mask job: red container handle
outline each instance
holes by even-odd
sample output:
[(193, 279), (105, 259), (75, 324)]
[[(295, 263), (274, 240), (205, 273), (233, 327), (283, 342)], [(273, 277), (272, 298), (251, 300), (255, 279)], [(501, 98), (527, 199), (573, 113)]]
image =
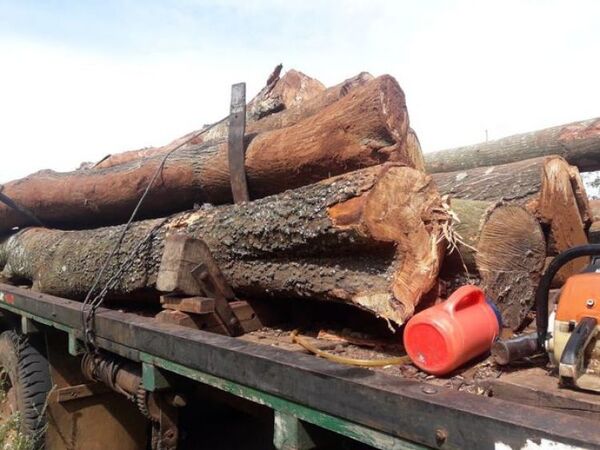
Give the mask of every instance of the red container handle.
[(463, 286), (458, 289), (443, 303), (443, 307), (450, 316), (454, 317), (456, 312), (472, 305), (486, 303), (486, 299), (485, 294), (479, 287), (471, 285)]

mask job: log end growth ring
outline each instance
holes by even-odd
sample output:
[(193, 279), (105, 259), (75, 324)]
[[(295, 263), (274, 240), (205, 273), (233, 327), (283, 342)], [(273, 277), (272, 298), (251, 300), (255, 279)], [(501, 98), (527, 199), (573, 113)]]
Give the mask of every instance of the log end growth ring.
[(536, 218), (522, 207), (514, 205), (500, 205), (492, 210), (482, 229), (477, 249), (476, 260), (486, 294), (495, 301), (501, 312), (505, 327), (518, 328), (534, 303), (535, 291), (545, 261), (546, 247), (544, 234)]

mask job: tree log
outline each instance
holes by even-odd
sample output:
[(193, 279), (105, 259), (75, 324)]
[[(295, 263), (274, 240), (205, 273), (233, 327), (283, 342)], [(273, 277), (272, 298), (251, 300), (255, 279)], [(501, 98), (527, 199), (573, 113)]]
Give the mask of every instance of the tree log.
[[(355, 90), (330, 106), (292, 126), (259, 134), (248, 143), (246, 153), (246, 170), (251, 198), (257, 198), (315, 182), (338, 174), (390, 161), (396, 161), (412, 166), (419, 156), (410, 154), (406, 144), (408, 121), (403, 92), (394, 79), (388, 76), (382, 76)], [(60, 173), (44, 171), (4, 185), (4, 193), (33, 212), (46, 225), (73, 227), (92, 226), (125, 222), (162, 160), (162, 154), (141, 161), (134, 161), (105, 169)], [(231, 193), (226, 142), (202, 144), (179, 150), (171, 155), (140, 211), (139, 218), (155, 217), (192, 208), (195, 203), (226, 203), (231, 201)], [(28, 218), (0, 204), (0, 232), (28, 224)]]
[[(323, 109), (346, 95), (353, 89), (363, 85), (374, 78), (369, 74), (364, 72), (326, 90), (320, 82), (294, 70), (289, 70), (269, 91), (269, 84), (247, 105), (246, 133), (250, 135), (291, 126)], [(160, 154), (164, 154), (174, 147), (187, 140), (201, 130), (196, 130), (162, 147), (137, 150), (112, 155), (96, 164), (95, 168), (104, 168)], [(227, 139), (228, 133), (228, 118), (225, 118), (204, 133), (192, 139), (188, 145), (195, 145), (205, 142)]]
[[(590, 224), (585, 219), (591, 220), (592, 215), (586, 195), (576, 194), (580, 187), (579, 183), (573, 181), (573, 172), (566, 162), (561, 158), (549, 158), (543, 168), (542, 175), (543, 180), (537, 207), (537, 212), (541, 221), (548, 227), (548, 255), (554, 256), (574, 246), (588, 244), (587, 232)], [(563, 267), (555, 277), (555, 286), (560, 285), (570, 276), (580, 272), (589, 264), (589, 258), (585, 257), (576, 259)], [(583, 206), (585, 212), (580, 211)]]
[(449, 266), (459, 273), (464, 268), (472, 274), (479, 274), (482, 286), (488, 296), (496, 303), (502, 314), (504, 325), (515, 329), (519, 327), (533, 305), (540, 274), (543, 269), (546, 255), (546, 244), (543, 232), (535, 216), (522, 207), (517, 205), (456, 199), (451, 201), (451, 209), (459, 220), (454, 228), (458, 242), (457, 249), (446, 258), (445, 266)]
[(571, 123), (528, 133), (519, 134), (483, 143), (425, 154), (426, 169), (429, 173), (448, 172), (471, 169), (478, 167), (499, 165), (547, 155), (562, 155), (569, 163), (578, 167), (582, 171), (593, 171), (600, 170), (600, 117), (589, 120)]
[[(156, 235), (132, 261), (133, 265), (110, 292), (111, 297), (130, 296), (141, 292), (148, 296), (153, 292), (165, 237), (171, 233), (186, 233), (205, 241), (237, 294), (243, 297), (271, 297), (283, 299), (300, 297), (351, 303), (400, 325), (410, 316), (419, 300), (436, 282), (443, 251), (442, 227), (447, 226), (448, 216), (442, 208), (440, 198), (429, 176), (418, 170), (393, 164), (387, 164), (357, 171), (252, 202), (215, 207), (207, 205), (195, 211), (175, 215), (159, 228)], [(5, 239), (0, 245), (0, 265), (6, 278), (32, 281), (34, 290), (75, 299), (84, 297), (108, 254), (121, 232), (122, 225), (91, 230), (63, 231), (41, 228), (27, 228)], [(130, 252), (150, 230), (162, 223), (161, 219), (134, 222), (121, 249), (110, 263), (103, 282), (115, 274)]]
[(542, 173), (545, 157), (541, 157), (523, 161), (488, 167), (482, 167), (452, 172), (436, 173), (432, 176), (441, 193), (446, 194), (453, 198), (458, 198), (467, 200), (490, 201), (506, 201), (522, 205), (526, 205), (538, 197), (542, 182)]
[[(552, 156), (531, 159), (497, 166), (481, 167), (464, 171), (434, 174), (433, 177), (441, 193), (467, 200), (505, 201), (523, 206), (536, 215), (546, 231), (548, 245), (547, 254), (555, 255), (573, 246), (586, 243), (586, 232), (591, 222), (593, 214), (590, 207), (580, 174), (576, 167), (569, 165), (562, 157)], [(584, 258), (572, 263), (557, 275), (557, 283), (559, 286), (566, 277), (582, 269), (586, 262)]]

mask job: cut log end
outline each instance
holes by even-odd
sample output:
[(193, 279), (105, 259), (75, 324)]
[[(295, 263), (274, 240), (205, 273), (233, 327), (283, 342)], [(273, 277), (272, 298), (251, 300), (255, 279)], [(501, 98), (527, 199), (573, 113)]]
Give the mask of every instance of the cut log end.
[[(574, 246), (587, 244), (586, 224), (590, 219), (591, 214), (588, 202), (583, 197), (581, 190), (582, 183), (579, 174), (562, 157), (549, 157), (545, 163), (542, 174), (543, 181), (538, 204), (538, 213), (542, 222), (549, 227), (548, 254), (554, 256)], [(583, 270), (589, 261), (589, 258), (580, 258), (566, 265), (558, 274), (557, 279), (564, 279)]]
[(535, 292), (545, 260), (546, 246), (543, 231), (534, 216), (521, 207), (512, 205), (505, 205), (492, 209), (481, 231), (477, 248), (476, 259), (484, 290), (495, 302), (502, 314), (504, 325), (513, 328), (518, 328), (534, 303)]
[(368, 193), (330, 207), (328, 211), (333, 223), (339, 227), (354, 228), (380, 242), (393, 242), (396, 248), (396, 255), (390, 291), (378, 293), (359, 293), (351, 300), (356, 304), (398, 324), (404, 323), (413, 313), (418, 302), (435, 284), (444, 252), (442, 242), (443, 228), (448, 222), (448, 216), (441, 206), (441, 200), (430, 177), (417, 170), (406, 167), (392, 166), (387, 169)]

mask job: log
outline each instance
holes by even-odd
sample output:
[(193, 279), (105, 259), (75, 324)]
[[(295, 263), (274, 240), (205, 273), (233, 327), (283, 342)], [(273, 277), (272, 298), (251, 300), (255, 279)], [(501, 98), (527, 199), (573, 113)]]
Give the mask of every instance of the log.
[[(232, 288), (240, 298), (269, 297), (282, 299), (303, 298), (350, 303), (397, 324), (402, 324), (413, 312), (421, 297), (434, 286), (443, 254), (442, 228), (447, 227), (448, 217), (430, 177), (420, 171), (400, 165), (388, 164), (357, 171), (251, 202), (234, 205), (210, 206), (172, 216), (163, 225), (163, 219), (135, 222), (128, 232), (121, 249), (110, 263), (102, 283), (116, 273), (134, 247), (156, 226), (155, 235), (132, 261), (132, 265), (110, 292), (111, 298), (132, 297), (141, 293), (146, 300), (153, 295), (165, 237), (172, 233), (183, 233), (205, 240)], [(5, 239), (0, 245), (0, 266), (8, 279), (32, 281), (34, 290), (74, 299), (82, 299), (92, 285), (94, 278), (122, 230), (122, 225), (91, 230), (65, 231), (42, 228), (27, 228)]]
[(481, 278), (481, 284), (486, 293), (496, 304), (501, 312), (505, 327), (518, 329), (534, 303), (535, 293), (546, 255), (546, 244), (543, 232), (535, 216), (519, 205), (469, 200), (452, 199), (451, 208), (458, 220), (453, 229), (458, 241), (456, 250), (448, 256), (444, 265), (453, 268), (457, 273), (464, 270)]
[[(373, 79), (369, 73), (363, 72), (331, 88), (325, 89), (320, 82), (294, 70), (289, 70), (270, 91), (268, 85), (247, 105), (246, 133), (250, 135), (291, 126), (325, 108), (349, 93), (353, 89), (360, 86)], [(112, 155), (96, 164), (95, 168), (105, 168), (156, 155), (164, 154), (177, 145), (187, 140), (201, 130), (196, 130), (162, 147), (137, 150)], [(224, 140), (228, 135), (228, 121), (226, 117), (201, 135), (193, 138), (189, 145), (196, 145), (203, 142)], [(265, 113), (265, 104), (271, 105), (270, 114)], [(262, 110), (262, 114), (256, 113), (257, 109)], [(279, 106), (274, 108), (273, 102)]]
[[(483, 167), (462, 171), (434, 174), (433, 178), (441, 193), (465, 200), (492, 201), (504, 201), (524, 206), (537, 217), (543, 225), (548, 243), (547, 253), (553, 256), (573, 246), (587, 243), (586, 232), (591, 222), (592, 214), (580, 174), (576, 167), (569, 165), (562, 157), (552, 156), (531, 159), (497, 166)], [(585, 262), (585, 258), (572, 262), (556, 278), (558, 284), (568, 276), (581, 269)]]
[(588, 120), (576, 122), (527, 133), (519, 134), (483, 143), (435, 152), (425, 154), (426, 169), (429, 173), (450, 172), (504, 164), (547, 155), (562, 155), (569, 163), (578, 167), (580, 171), (593, 171), (600, 170), (600, 117)]
[[(592, 214), (586, 196), (575, 192), (580, 188), (579, 183), (573, 183), (573, 172), (566, 162), (561, 158), (548, 158), (542, 170), (542, 183), (537, 208), (537, 213), (541, 221), (548, 228), (548, 255), (554, 256), (574, 246), (588, 244), (587, 231)], [(589, 258), (585, 257), (576, 259), (563, 267), (556, 276), (557, 285), (561, 284), (570, 276), (580, 272), (589, 264)]]
[(489, 201), (506, 201), (522, 205), (528, 205), (538, 197), (542, 182), (542, 171), (546, 157), (540, 157), (501, 165), (486, 167), (480, 167), (452, 172), (436, 173), (432, 176), (441, 193), (456, 198), (468, 200)]
[[(408, 122), (403, 92), (392, 77), (382, 76), (354, 90), (343, 98), (293, 126), (258, 134), (246, 146), (246, 171), (251, 198), (255, 199), (314, 182), (342, 173), (391, 161), (402, 162), (412, 166), (419, 156), (410, 154), (406, 146)], [(62, 173), (43, 171), (4, 185), (4, 193), (33, 212), (46, 225), (69, 228), (122, 223), (127, 219), (162, 160), (162, 154), (144, 160), (131, 162), (104, 169)], [(195, 203), (226, 203), (232, 201), (226, 142), (200, 144), (180, 149), (169, 157), (160, 175), (139, 212), (139, 218), (156, 217), (192, 208)], [(0, 204), (0, 232), (28, 225), (28, 218)]]

